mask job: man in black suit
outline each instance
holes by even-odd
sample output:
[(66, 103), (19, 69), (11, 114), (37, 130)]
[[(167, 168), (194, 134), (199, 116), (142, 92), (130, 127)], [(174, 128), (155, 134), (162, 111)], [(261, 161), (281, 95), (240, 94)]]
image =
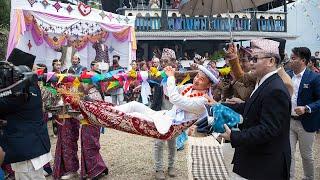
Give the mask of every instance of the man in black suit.
[(305, 47), (296, 47), (292, 49), (291, 60), (291, 66), (292, 70), (288, 73), (292, 80), (293, 84), (292, 107), (290, 131), (290, 140), (292, 155), (292, 161), (290, 173), (290, 178), (293, 179), (295, 178), (295, 160), (294, 156), (297, 142), (299, 141), (299, 148), (302, 159), (304, 172), (304, 179), (312, 180), (315, 178), (314, 173), (314, 168), (313, 145), (315, 138), (316, 131), (320, 128), (320, 75), (311, 71), (307, 69), (307, 65), (309, 62), (311, 57), (311, 53), (309, 49)]
[[(237, 179), (242, 178), (258, 180), (267, 179), (279, 180), (289, 179), (290, 159), (291, 161), (290, 152), (289, 134), (291, 105), (289, 93), (282, 80), (277, 73), (280, 62), (280, 58), (278, 49), (279, 43), (271, 40), (257, 39), (251, 41), (252, 55), (250, 61), (252, 68), (252, 72), (258, 79), (256, 86), (249, 99), (245, 103), (227, 105), (243, 116), (243, 122), (239, 131), (232, 131), (225, 125), (226, 132), (220, 135), (225, 139), (230, 141), (235, 150), (233, 161), (234, 166), (232, 171), (236, 173)], [(228, 51), (227, 58), (231, 59), (237, 57), (236, 49), (233, 45)]]
[[(16, 179), (45, 179), (42, 171), (42, 167), (51, 160), (50, 147), (50, 141), (46, 124), (43, 119), (42, 104), (41, 92), (36, 81), (29, 88), (25, 95), (15, 95), (3, 97), (0, 98), (0, 118), (7, 121), (4, 131), (3, 137), (0, 143), (5, 153), (4, 163), (10, 164), (15, 172)], [(14, 49), (8, 60), (10, 62), (15, 65), (28, 65), (30, 73), (35, 57), (20, 50)]]

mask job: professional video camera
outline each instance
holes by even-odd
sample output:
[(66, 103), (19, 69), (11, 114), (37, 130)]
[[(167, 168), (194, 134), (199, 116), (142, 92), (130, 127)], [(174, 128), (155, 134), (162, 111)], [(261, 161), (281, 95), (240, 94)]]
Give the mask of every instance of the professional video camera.
[(10, 96), (19, 96), (24, 94), (28, 94), (28, 90), (30, 86), (35, 85), (33, 84), (37, 82), (37, 77), (35, 73), (34, 73), (26, 66), (21, 65), (19, 66), (15, 66), (11, 63), (6, 61), (0, 61), (0, 98)]
[(24, 95), (27, 99), (29, 94), (29, 87), (34, 85), (37, 81), (37, 75), (31, 71), (32, 66), (35, 59), (35, 56), (24, 52), (18, 49), (14, 49), (8, 59), (8, 61), (0, 61), (0, 98), (7, 97), (11, 97)]

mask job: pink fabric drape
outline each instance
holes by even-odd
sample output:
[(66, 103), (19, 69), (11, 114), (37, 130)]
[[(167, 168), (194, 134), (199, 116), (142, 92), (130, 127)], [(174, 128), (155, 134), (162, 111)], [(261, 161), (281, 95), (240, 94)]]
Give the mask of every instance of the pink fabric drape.
[(22, 10), (14, 10), (12, 19), (11, 21), (10, 30), (8, 42), (7, 52), (6, 59), (8, 59), (12, 51), (16, 46), (21, 36), (22, 35), (23, 35), (26, 30), (25, 22), (23, 12)]
[[(32, 36), (34, 41), (37, 46), (41, 46), (45, 41), (50, 47), (55, 49), (65, 44), (69, 37), (68, 35), (63, 34), (54, 36), (56, 38), (49, 37), (48, 33), (39, 27), (37, 20), (54, 26), (63, 26), (67, 27), (72, 25), (80, 21), (80, 20), (73, 18), (56, 15), (33, 11), (14, 10), (13, 16), (11, 22), (7, 53), (7, 59), (14, 48), (15, 48), (21, 36), (26, 30), (31, 31)], [(88, 42), (95, 42), (97, 37), (106, 39), (111, 32), (115, 39), (120, 42), (125, 42), (127, 41), (132, 43), (132, 48), (136, 50), (136, 46), (134, 32), (134, 28), (129, 26), (112, 24), (106, 24), (100, 23), (99, 25), (105, 32), (102, 34), (90, 36), (92, 35), (87, 35), (79, 38), (79, 42), (74, 45), (77, 50), (80, 50), (87, 46)]]
[(131, 33), (130, 35), (130, 28), (128, 28), (120, 32), (113, 32), (113, 37), (119, 41), (121, 42), (130, 41), (131, 38), (130, 37)]

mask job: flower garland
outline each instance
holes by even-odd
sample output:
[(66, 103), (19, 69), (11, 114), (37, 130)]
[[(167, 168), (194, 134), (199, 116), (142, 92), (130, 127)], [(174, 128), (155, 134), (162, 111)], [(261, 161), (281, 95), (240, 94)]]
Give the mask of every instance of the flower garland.
[[(200, 97), (204, 95), (204, 93), (196, 92), (198, 93), (193, 93), (187, 96), (190, 97)], [(183, 96), (190, 91), (193, 87), (193, 85), (188, 86), (182, 93), (181, 92), (182, 96)]]

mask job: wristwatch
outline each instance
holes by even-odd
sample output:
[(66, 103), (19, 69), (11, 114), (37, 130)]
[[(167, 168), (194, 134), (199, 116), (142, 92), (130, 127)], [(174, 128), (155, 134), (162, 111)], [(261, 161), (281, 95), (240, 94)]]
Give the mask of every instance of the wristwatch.
[(311, 111), (310, 107), (306, 106), (305, 107), (305, 112), (307, 113), (311, 113)]

